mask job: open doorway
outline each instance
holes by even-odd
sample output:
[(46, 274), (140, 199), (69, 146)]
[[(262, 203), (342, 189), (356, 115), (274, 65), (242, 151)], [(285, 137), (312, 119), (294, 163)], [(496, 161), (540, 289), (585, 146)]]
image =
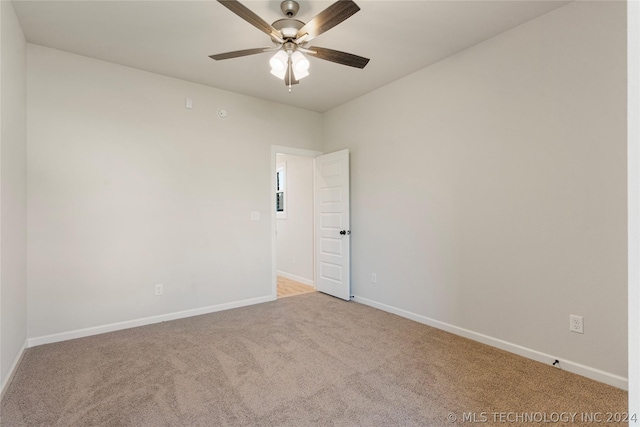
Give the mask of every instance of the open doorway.
[[(272, 227), (272, 298), (277, 300), (277, 277), (289, 273), (289, 278), (299, 283), (312, 285), (319, 291), (348, 301), (352, 299), (350, 273), (350, 230), (349, 151), (346, 149), (326, 154), (309, 150), (277, 146), (272, 146), (271, 155), (272, 184), (271, 189), (272, 209), (271, 213)], [(278, 154), (308, 158), (310, 167), (311, 191), (303, 194), (311, 198), (310, 208), (313, 227), (303, 232), (312, 237), (311, 256), (305, 259), (311, 259), (312, 281), (308, 279), (309, 269), (305, 271), (306, 277), (298, 272), (302, 270), (292, 266), (298, 263), (299, 252), (286, 246), (287, 252), (278, 254), (278, 227), (281, 238), (284, 233), (283, 228), (290, 225), (282, 223), (278, 226), (278, 222), (290, 218), (293, 213), (291, 204), (296, 196), (291, 194), (292, 179), (286, 179), (286, 175), (292, 175), (290, 166), (286, 166), (286, 157), (278, 157)], [(293, 233), (296, 239), (288, 241), (297, 243), (299, 233)], [(280, 175), (282, 180), (277, 182)]]
[(313, 158), (288, 154), (276, 154), (276, 195), (276, 252), (277, 298), (299, 295), (315, 291), (314, 266), (314, 234), (313, 229), (314, 221), (313, 188)]
[(273, 298), (281, 298), (315, 291), (314, 224), (314, 184), (313, 159), (321, 153), (316, 151), (274, 146), (272, 150), (272, 165), (273, 177), (272, 181), (273, 207), (272, 224), (274, 237), (272, 246), (273, 280)]

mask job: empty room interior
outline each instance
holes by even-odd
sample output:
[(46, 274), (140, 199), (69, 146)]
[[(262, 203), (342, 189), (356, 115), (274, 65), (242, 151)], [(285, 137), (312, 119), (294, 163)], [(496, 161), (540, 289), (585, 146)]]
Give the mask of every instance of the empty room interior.
[[(522, 425), (546, 423), (565, 425), (636, 425), (640, 409), (640, 157), (638, 124), (638, 62), (640, 7), (637, 1), (240, 1), (0, 1), (0, 426), (169, 425)], [(278, 281), (299, 283), (312, 292), (279, 299)]]

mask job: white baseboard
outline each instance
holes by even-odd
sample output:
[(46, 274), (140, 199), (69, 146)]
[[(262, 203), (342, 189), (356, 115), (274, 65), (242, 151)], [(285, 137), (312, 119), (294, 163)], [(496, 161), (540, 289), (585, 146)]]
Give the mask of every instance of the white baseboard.
[(277, 270), (277, 275), (280, 276), (284, 277), (288, 279), (293, 280), (300, 283), (315, 287), (315, 282), (312, 280), (307, 279), (296, 275)]
[(276, 300), (272, 295), (255, 298), (212, 306), (205, 307), (149, 317), (104, 325), (37, 337), (28, 339), (28, 347), (32, 347), (40, 345), (58, 342), (95, 335), (157, 323), (211, 313), (236, 308), (267, 302)]
[(628, 379), (623, 377), (571, 361), (566, 360), (502, 340), (456, 326), (420, 315), (358, 296), (354, 296), (353, 301), (407, 318), (426, 325), (439, 329), (485, 344), (540, 362), (551, 365), (556, 359), (561, 361), (559, 368), (624, 390), (628, 390)]
[(28, 343), (26, 339), (19, 351), (9, 369), (5, 378), (2, 379), (2, 383), (0, 385), (0, 401), (4, 395), (5, 391), (7, 387), (11, 382), (14, 376), (28, 346)]

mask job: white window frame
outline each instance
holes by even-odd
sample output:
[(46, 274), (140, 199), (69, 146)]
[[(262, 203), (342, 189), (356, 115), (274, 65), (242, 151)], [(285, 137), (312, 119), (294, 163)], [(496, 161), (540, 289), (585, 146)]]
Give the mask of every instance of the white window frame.
[[(281, 162), (277, 163), (276, 170), (276, 192), (275, 196), (277, 199), (277, 194), (281, 192), (282, 193), (283, 201), (282, 211), (277, 211), (277, 202), (276, 205), (276, 219), (287, 219), (287, 200), (288, 198), (286, 192), (287, 183), (286, 168), (286, 162)], [(281, 181), (279, 182), (279, 177), (281, 177)]]

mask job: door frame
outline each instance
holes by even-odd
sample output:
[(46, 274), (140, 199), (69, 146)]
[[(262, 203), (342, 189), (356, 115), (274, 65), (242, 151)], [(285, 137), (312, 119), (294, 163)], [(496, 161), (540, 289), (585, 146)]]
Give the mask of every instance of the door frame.
[[(271, 181), (271, 210), (270, 214), (271, 222), (271, 250), (272, 258), (271, 262), (272, 266), (272, 287), (271, 296), (273, 301), (277, 299), (277, 264), (276, 215), (276, 202), (275, 198), (276, 190), (276, 177), (275, 173), (276, 167), (276, 154), (282, 154), (314, 158), (325, 153), (318, 151), (284, 146), (271, 145)], [(316, 234), (315, 225), (315, 215), (314, 215), (313, 238), (313, 271), (314, 283), (316, 278), (315, 253)], [(312, 191), (315, 187), (315, 176), (313, 186)]]

